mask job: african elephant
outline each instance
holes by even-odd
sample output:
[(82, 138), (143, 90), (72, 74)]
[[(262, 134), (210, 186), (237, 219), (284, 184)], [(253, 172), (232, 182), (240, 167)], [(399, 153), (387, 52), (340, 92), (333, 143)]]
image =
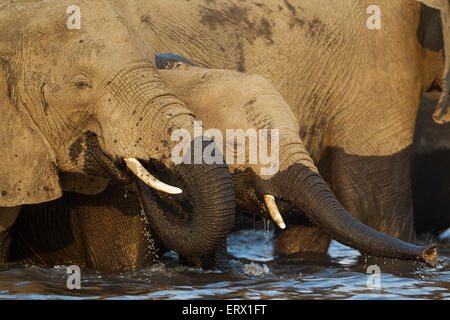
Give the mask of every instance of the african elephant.
[[(240, 210), (274, 220), (282, 230), (286, 227), (283, 217), (290, 213), (304, 213), (309, 220), (326, 231), (328, 238), (319, 238), (304, 228), (300, 236), (298, 231), (288, 233), (282, 240), (278, 239), (275, 244), (279, 254), (288, 254), (292, 251), (325, 251), (329, 245), (328, 236), (363, 252), (379, 256), (421, 260), (430, 263), (435, 257), (434, 246), (418, 247), (378, 232), (360, 223), (347, 212), (324, 181), (306, 150), (299, 135), (298, 124), (289, 106), (269, 81), (259, 76), (253, 76), (226, 70), (210, 70), (189, 66), (174, 55), (164, 54), (157, 57), (157, 66), (171, 70), (161, 72), (161, 77), (180, 99), (189, 105), (207, 131), (202, 135), (215, 140), (218, 154), (226, 154), (226, 161), (232, 175), (235, 188), (237, 205)], [(260, 152), (270, 149), (272, 162), (264, 162)], [(152, 204), (147, 197), (143, 197), (144, 204), (151, 208)], [(228, 136), (231, 130), (235, 133), (241, 130), (241, 139), (235, 135)], [(265, 130), (266, 134), (256, 137), (256, 131)], [(267, 133), (269, 130), (276, 130), (276, 137)], [(173, 138), (182, 140), (187, 138), (180, 134)], [(258, 153), (257, 159), (251, 160), (252, 155)], [(243, 162), (235, 161), (243, 155)], [(298, 243), (299, 236), (304, 242)], [(234, 146), (242, 146), (240, 150)]]
[[(138, 201), (128, 201), (135, 206), (122, 207), (127, 202), (125, 188), (131, 189), (131, 197), (136, 200), (139, 194), (133, 182), (137, 180), (146, 182), (140, 189), (156, 189), (168, 208), (176, 207), (174, 219), (156, 212), (145, 213), (152, 230), (164, 245), (186, 256), (208, 254), (224, 241), (233, 224), (235, 208), (234, 190), (227, 165), (206, 164), (190, 165), (174, 165), (170, 158), (172, 146), (171, 131), (181, 128), (193, 132), (194, 115), (169, 89), (161, 79), (155, 67), (153, 50), (126, 21), (122, 13), (107, 1), (83, 1), (76, 2), (83, 9), (80, 25), (72, 24), (70, 13), (79, 9), (70, 1), (6, 1), (0, 6), (0, 108), (2, 116), (0, 127), (0, 174), (0, 263), (10, 261), (12, 255), (31, 259), (19, 244), (37, 244), (40, 226), (54, 226), (42, 236), (64, 246), (64, 232), (71, 223), (74, 228), (73, 238), (84, 246), (74, 250), (84, 255), (78, 260), (102, 269), (120, 269), (140, 264), (141, 244), (136, 243), (136, 233), (146, 231), (135, 217), (143, 210)], [(76, 215), (73, 219), (67, 214), (64, 204), (78, 198), (65, 195), (60, 199), (64, 191), (73, 191), (86, 195), (101, 194), (98, 201), (112, 203), (108, 210)], [(90, 206), (89, 199), (83, 198), (75, 201), (72, 209), (76, 211)], [(125, 255), (118, 264), (108, 263), (113, 252)], [(27, 228), (16, 227), (14, 222), (28, 218), (32, 221)], [(43, 246), (42, 252), (34, 252), (38, 259), (44, 259), (48, 247)], [(158, 180), (157, 175), (173, 182), (177, 187), (170, 186)], [(113, 251), (102, 250), (102, 246), (108, 242)], [(178, 219), (176, 213), (187, 215), (185, 220)], [(102, 256), (107, 262), (97, 261)]]
[[(448, 0), (401, 0), (397, 1), (385, 0), (372, 1), (362, 0), (245, 1), (227, 0), (221, 1), (134, 0), (125, 2), (115, 1), (117, 7), (123, 7), (147, 42), (153, 44), (157, 52), (174, 52), (205, 68), (235, 70), (260, 75), (272, 82), (286, 100), (298, 122), (300, 136), (318, 169), (345, 208), (358, 220), (380, 231), (401, 239), (414, 242), (416, 236), (414, 224), (410, 173), (414, 130), (420, 96), (430, 88), (440, 87), (442, 91), (441, 111), (447, 108), (447, 89), (448, 67), (450, 50), (442, 50), (450, 44), (448, 30)], [(370, 25), (377, 11), (381, 24), (379, 29)], [(319, 228), (308, 236), (326, 237)], [(304, 239), (300, 236), (297, 242), (302, 243)]]

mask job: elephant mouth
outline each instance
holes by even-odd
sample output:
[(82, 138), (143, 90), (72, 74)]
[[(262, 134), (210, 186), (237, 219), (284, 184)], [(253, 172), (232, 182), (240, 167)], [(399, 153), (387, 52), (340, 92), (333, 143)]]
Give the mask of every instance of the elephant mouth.
[(79, 158), (83, 151), (76, 150), (85, 147), (84, 153), (81, 157), (83, 158), (82, 167), (83, 172), (89, 175), (110, 179), (114, 182), (120, 184), (127, 184), (131, 183), (132, 179), (123, 162), (118, 159), (113, 159), (103, 152), (99, 143), (97, 135), (95, 133), (88, 131), (70, 147), (70, 156), (74, 164), (79, 164)]
[[(86, 132), (84, 137), (87, 148), (83, 169), (88, 175), (98, 176), (110, 179), (113, 184), (128, 185), (136, 181), (141, 189), (140, 195), (146, 204), (152, 203), (143, 207), (145, 213), (148, 218), (157, 211), (164, 214), (172, 225), (187, 224), (191, 221), (194, 209), (191, 203), (192, 192), (189, 192), (189, 188), (188, 184), (177, 177), (176, 173), (157, 160), (153, 159), (147, 160), (132, 158), (117, 158), (113, 159), (102, 151), (100, 146), (97, 135), (91, 132)], [(166, 181), (172, 185), (164, 183), (160, 180)], [(188, 190), (188, 192), (182, 192), (182, 190)], [(181, 188), (173, 186), (180, 186)], [(151, 171), (154, 175), (150, 174)]]
[(104, 153), (100, 146), (97, 135), (91, 132), (87, 132), (84, 137), (87, 148), (85, 156), (84, 166), (83, 170), (90, 175), (99, 176), (112, 179), (116, 183), (122, 184), (124, 185), (129, 184), (133, 181), (132, 176), (133, 174), (139, 179), (143, 181), (146, 185), (159, 191), (171, 194), (177, 194), (182, 193), (182, 190), (176, 187), (167, 184), (161, 181), (150, 173), (141, 162), (145, 163), (135, 158), (112, 159)]

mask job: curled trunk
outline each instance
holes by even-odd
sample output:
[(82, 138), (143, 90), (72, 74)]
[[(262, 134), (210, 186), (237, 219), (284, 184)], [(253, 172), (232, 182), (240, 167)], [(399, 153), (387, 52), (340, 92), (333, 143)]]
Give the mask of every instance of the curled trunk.
[(235, 203), (235, 195), (231, 177), (227, 165), (185, 164), (180, 164), (173, 169), (179, 182), (175, 184), (183, 189), (183, 195), (162, 195), (148, 188), (139, 180), (138, 185), (142, 195), (142, 199), (152, 230), (168, 249), (173, 250), (183, 256), (202, 256), (210, 253), (225, 241), (234, 223)]

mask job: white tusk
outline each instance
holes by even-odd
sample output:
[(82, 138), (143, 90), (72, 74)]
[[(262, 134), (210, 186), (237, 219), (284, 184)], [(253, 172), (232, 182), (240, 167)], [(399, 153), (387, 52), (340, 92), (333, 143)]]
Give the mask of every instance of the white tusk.
[(272, 218), (278, 226), (280, 228), (285, 230), (286, 226), (280, 213), (276, 204), (275, 197), (271, 195), (264, 195), (264, 198), (266, 206)]
[(149, 186), (157, 190), (170, 194), (181, 194), (182, 190), (176, 187), (168, 185), (162, 182), (150, 174), (140, 163), (137, 159), (133, 158), (123, 158), (128, 168), (141, 180)]

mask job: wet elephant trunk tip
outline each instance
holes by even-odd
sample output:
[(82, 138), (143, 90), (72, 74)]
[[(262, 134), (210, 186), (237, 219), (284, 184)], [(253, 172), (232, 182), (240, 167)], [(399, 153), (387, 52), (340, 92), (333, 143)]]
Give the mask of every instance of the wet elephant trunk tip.
[(436, 246), (435, 244), (431, 244), (427, 246), (425, 246), (425, 247), (424, 251), (423, 249), (420, 255), (420, 260), (424, 262), (428, 265), (432, 267), (435, 267), (437, 263), (438, 255), (437, 251)]
[[(437, 263), (438, 257), (437, 249), (435, 244), (430, 244), (426, 246), (417, 246), (412, 244), (404, 243), (403, 249), (401, 248), (394, 252), (389, 253), (385, 253), (381, 248), (376, 253), (364, 251), (368, 254), (371, 254), (375, 256), (379, 256), (387, 258), (399, 259), (408, 260), (414, 260), (422, 262), (426, 264), (431, 267), (436, 267)], [(404, 241), (394, 239), (400, 244)], [(386, 251), (390, 251), (388, 248)]]

